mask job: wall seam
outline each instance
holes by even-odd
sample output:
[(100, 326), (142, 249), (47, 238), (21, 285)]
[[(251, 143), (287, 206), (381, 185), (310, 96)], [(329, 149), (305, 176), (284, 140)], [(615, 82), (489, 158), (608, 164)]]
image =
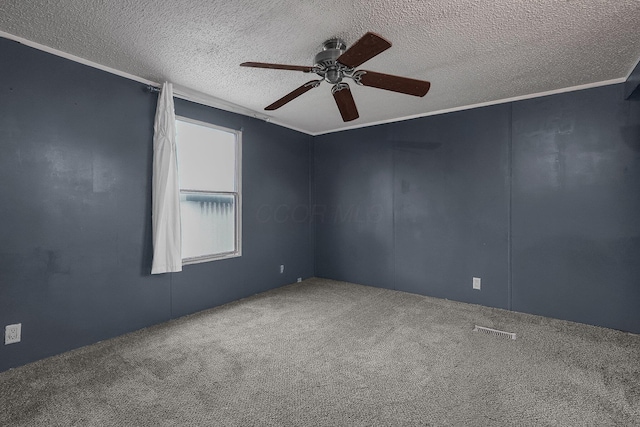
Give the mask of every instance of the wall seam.
[(396, 206), (395, 202), (396, 200), (396, 143), (394, 139), (391, 144), (392, 156), (392, 196), (391, 200), (392, 206), (391, 205), (392, 221), (392, 269), (393, 269), (392, 273), (393, 289), (397, 291), (396, 259), (396, 222), (395, 220)]
[(507, 242), (507, 306), (508, 310), (512, 310), (512, 200), (513, 194), (512, 190), (513, 186), (513, 101), (509, 108), (509, 125), (508, 148), (508, 154), (507, 159), (508, 165), (507, 169), (508, 179), (508, 205)]
[(173, 294), (173, 273), (169, 273), (169, 289), (170, 311), (170, 319), (174, 319)]
[(308, 175), (309, 179), (309, 209), (310, 215), (309, 219), (310, 223), (309, 227), (310, 239), (311, 263), (311, 276), (316, 277), (316, 255), (317, 251), (316, 242), (316, 235), (315, 200), (316, 189), (315, 180), (315, 137), (309, 136), (309, 143), (308, 155), (309, 159), (309, 171)]

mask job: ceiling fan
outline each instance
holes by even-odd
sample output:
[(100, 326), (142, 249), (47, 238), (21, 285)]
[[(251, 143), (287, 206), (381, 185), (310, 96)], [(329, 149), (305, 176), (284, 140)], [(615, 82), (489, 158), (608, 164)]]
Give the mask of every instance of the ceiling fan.
[(265, 108), (265, 110), (275, 110), (310, 90), (319, 86), (323, 80), (333, 85), (331, 91), (342, 117), (343, 121), (347, 122), (357, 119), (359, 115), (348, 84), (342, 81), (344, 77), (351, 78), (358, 85), (373, 87), (420, 97), (425, 96), (430, 87), (430, 82), (364, 70), (354, 70), (360, 65), (391, 47), (391, 43), (375, 33), (368, 32), (349, 48), (342, 39), (336, 38), (328, 40), (323, 43), (323, 50), (315, 56), (315, 66), (302, 66), (254, 62), (245, 62), (239, 65), (246, 67), (251, 67), (309, 72), (317, 74), (322, 79), (309, 81)]

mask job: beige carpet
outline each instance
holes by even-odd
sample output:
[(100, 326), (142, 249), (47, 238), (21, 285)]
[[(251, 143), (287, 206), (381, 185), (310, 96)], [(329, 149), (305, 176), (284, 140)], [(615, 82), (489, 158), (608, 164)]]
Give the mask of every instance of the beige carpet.
[[(0, 426), (242, 426), (435, 425), (472, 426), (529, 425), (575, 426), (640, 425), (640, 336), (595, 327), (398, 292), (321, 279), (312, 279), (60, 355), (0, 374)], [(516, 341), (471, 331), (476, 324), (517, 333)]]

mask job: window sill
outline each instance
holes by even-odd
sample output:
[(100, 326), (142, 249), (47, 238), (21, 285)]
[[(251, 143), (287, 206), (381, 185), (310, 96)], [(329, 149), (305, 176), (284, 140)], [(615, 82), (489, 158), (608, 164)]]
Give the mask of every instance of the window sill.
[(229, 253), (207, 256), (197, 257), (185, 259), (182, 260), (182, 266), (208, 262), (233, 258), (241, 257), (241, 252), (233, 252)]

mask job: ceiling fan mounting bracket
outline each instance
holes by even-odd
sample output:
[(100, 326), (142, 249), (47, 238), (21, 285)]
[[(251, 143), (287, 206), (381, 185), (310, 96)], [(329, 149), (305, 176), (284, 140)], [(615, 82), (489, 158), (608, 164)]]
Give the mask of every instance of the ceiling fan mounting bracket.
[(323, 44), (323, 50), (332, 50), (334, 49), (341, 50), (342, 52), (346, 51), (347, 45), (341, 38), (334, 38), (326, 40)]

